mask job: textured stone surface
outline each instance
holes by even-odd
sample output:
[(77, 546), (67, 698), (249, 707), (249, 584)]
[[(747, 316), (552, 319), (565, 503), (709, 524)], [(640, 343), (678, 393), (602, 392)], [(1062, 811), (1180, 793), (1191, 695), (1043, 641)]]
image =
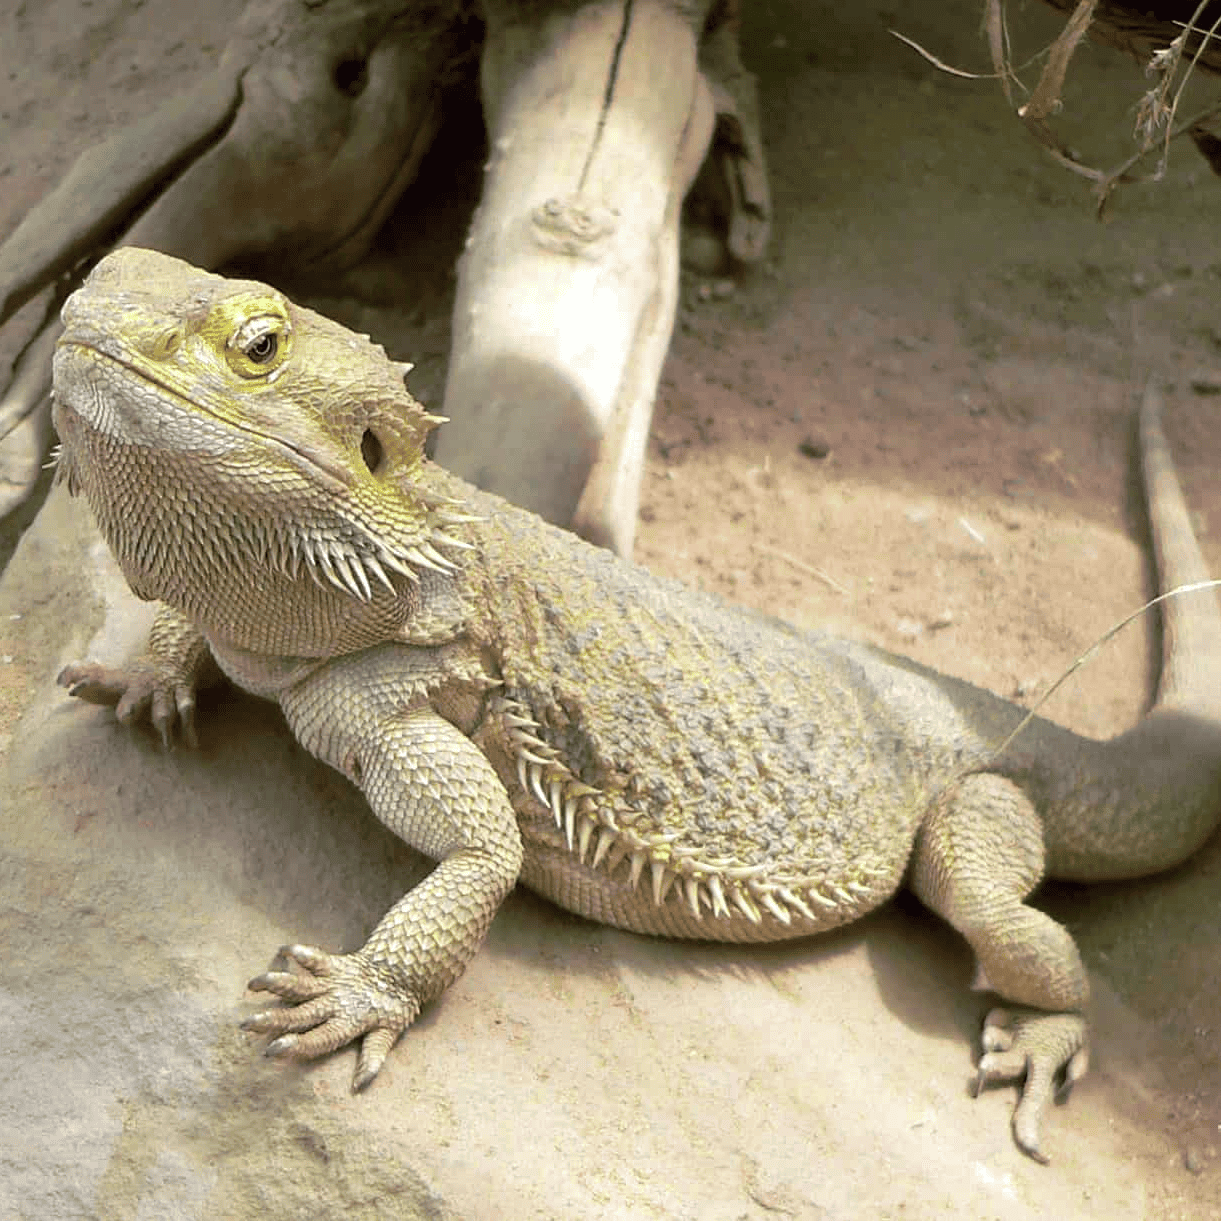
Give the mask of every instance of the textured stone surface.
[[(1149, 1131), (1167, 1097), (1152, 1055), (1157, 1029), (1116, 1004), (1103, 984), (1095, 1011), (1098, 1069), (1049, 1128), (1054, 1167), (1039, 1168), (1012, 1149), (1005, 1130), (1009, 1090), (971, 1101), (965, 1089), (979, 1007), (962, 989), (970, 961), (953, 937), (907, 903), (816, 942), (755, 950), (682, 945), (631, 937), (569, 917), (524, 893), (511, 898), (471, 971), (409, 1032), (368, 1094), (351, 1096), (349, 1053), (304, 1070), (270, 1064), (238, 1030), (245, 979), (286, 939), (350, 948), (419, 872), (419, 863), (379, 827), (344, 783), (295, 748), (271, 707), (221, 692), (203, 708), (201, 751), (164, 755), (151, 736), (120, 730), (102, 710), (75, 708), (50, 683), (61, 661), (82, 652), (122, 652), (145, 613), (128, 598), (74, 504), (55, 494), (0, 585), (6, 716), (12, 736), (0, 790), (0, 899), (7, 959), (2, 998), (10, 1049), (0, 1110), (0, 1214), (16, 1216), (303, 1216), (711, 1217), (919, 1215), (1151, 1215), (1182, 1176), (1181, 1152)], [(1177, 919), (1203, 876), (1165, 883), (1147, 970), (1161, 972), (1188, 931)], [(1148, 923), (1139, 888), (1129, 888), (1132, 925)]]

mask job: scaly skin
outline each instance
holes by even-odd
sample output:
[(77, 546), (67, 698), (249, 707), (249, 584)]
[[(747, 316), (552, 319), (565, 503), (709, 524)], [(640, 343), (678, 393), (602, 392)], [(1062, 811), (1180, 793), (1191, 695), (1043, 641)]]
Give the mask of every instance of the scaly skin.
[[(1019, 1009), (993, 1011), (986, 1024), (980, 1081), (1026, 1079), (1013, 1127), (1020, 1146), (1040, 1158), (1039, 1119), (1060, 1076), (1071, 1082), (1085, 1069), (1087, 979), (1071, 936), (1024, 900), (1044, 876), (1088, 880), (1136, 876), (1180, 862), (1209, 836), (1221, 810), (1221, 616), (1210, 598), (1170, 612), (1170, 653), (1157, 708), (1133, 731), (1101, 744), (1035, 719), (998, 755), (1024, 711), (979, 689), (864, 645), (806, 633), (664, 582), (451, 477), (423, 457), (424, 438), (435, 423), (403, 389), (403, 372), (377, 347), (257, 283), (222, 280), (165, 256), (127, 248), (106, 257), (67, 304), (54, 373), (61, 477), (86, 496), (134, 592), (168, 604), (134, 677), (82, 664), (60, 676), (75, 695), (117, 704), (126, 719), (146, 709), (163, 735), (191, 722), (194, 680), (210, 657), (239, 686), (278, 701), (302, 744), (357, 783), (382, 821), (439, 864), (350, 955), (286, 946), (298, 970), (265, 973), (250, 984), (289, 1003), (252, 1016), (245, 1026), (275, 1036), (268, 1052), (300, 1059), (361, 1039), (356, 1086), (373, 1078), (398, 1035), (473, 957), (498, 906), (518, 879), (576, 913), (640, 932), (736, 942), (800, 937), (853, 920), (882, 903), (903, 881), (969, 939), (990, 986)], [(1167, 582), (1198, 578), (1202, 570), (1150, 398), (1145, 425), (1152, 502)]]

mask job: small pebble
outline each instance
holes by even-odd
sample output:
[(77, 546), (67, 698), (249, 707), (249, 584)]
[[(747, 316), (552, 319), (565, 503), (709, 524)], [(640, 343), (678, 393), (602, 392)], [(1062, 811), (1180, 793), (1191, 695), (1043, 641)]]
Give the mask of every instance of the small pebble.
[(982, 545), (986, 542), (985, 538), (982, 533), (978, 530), (964, 517), (960, 517), (957, 522), (963, 530), (976, 542)]
[(804, 439), (798, 445), (798, 451), (804, 456), (811, 459), (820, 460), (825, 459), (831, 452), (829, 444), (825, 441), (811, 436)]
[(1221, 394), (1221, 372), (1205, 371), (1198, 371), (1190, 378), (1190, 385), (1194, 392), (1200, 395), (1216, 395)]

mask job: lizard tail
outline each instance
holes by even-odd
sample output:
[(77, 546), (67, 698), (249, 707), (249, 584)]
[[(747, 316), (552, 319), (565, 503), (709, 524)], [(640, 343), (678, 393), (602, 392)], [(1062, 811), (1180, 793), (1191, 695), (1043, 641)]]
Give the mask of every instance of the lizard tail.
[(1196, 851), (1221, 824), (1221, 615), (1160, 422), (1162, 396), (1152, 381), (1145, 388), (1139, 419), (1146, 495), (1159, 578), (1164, 656), (1155, 705), (1139, 724), (1115, 738), (1085, 746), (1079, 739), (1060, 750), (1068, 763), (1050, 784), (1051, 797), (1042, 810), (1048, 876), (1077, 881), (1100, 881), (1143, 876), (1175, 866)]
[[(1207, 588), (1167, 598), (1160, 603), (1162, 630), (1162, 665), (1155, 707), (1221, 717), (1221, 615), (1215, 591)], [(1143, 393), (1139, 421), (1145, 488), (1159, 579), (1159, 591), (1165, 593), (1183, 586), (1207, 585), (1210, 575), (1197, 540), (1161, 422), (1162, 394), (1155, 380), (1150, 378)]]

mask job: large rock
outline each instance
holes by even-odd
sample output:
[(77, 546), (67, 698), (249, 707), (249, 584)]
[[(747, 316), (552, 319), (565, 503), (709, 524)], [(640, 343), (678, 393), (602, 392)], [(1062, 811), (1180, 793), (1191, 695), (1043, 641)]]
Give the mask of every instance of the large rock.
[[(424, 866), (375, 822), (352, 789), (297, 748), (272, 707), (221, 692), (203, 707), (200, 751), (163, 753), (151, 735), (121, 730), (106, 711), (73, 705), (52, 683), (62, 662), (86, 654), (116, 660), (134, 647), (148, 612), (130, 599), (80, 507), (56, 491), (0, 583), (4, 732), (11, 734), (0, 780), (0, 894), (5, 950), (2, 999), (8, 1055), (0, 1109), (0, 1215), (19, 1217), (652, 1217), (1147, 1216), (1194, 1184), (1179, 1150), (1153, 1132), (1167, 1091), (1149, 1051), (1160, 1035), (1100, 988), (1094, 1016), (1099, 1065), (1046, 1133), (1056, 1163), (1041, 1168), (1020, 1155), (1009, 1140), (1010, 1090), (969, 1098), (970, 1047), (984, 1003), (966, 991), (971, 963), (953, 936), (909, 902), (809, 944), (750, 949), (663, 943), (592, 926), (521, 892), (508, 901), (474, 967), (405, 1037), (368, 1093), (351, 1096), (352, 1052), (307, 1068), (269, 1063), (236, 1024), (252, 1007), (243, 984), (288, 939), (352, 948)], [(1142, 935), (1149, 912), (1135, 901), (1120, 915), (1153, 972), (1166, 972), (1193, 934), (1178, 917), (1219, 864), (1214, 850), (1202, 871), (1162, 883), (1157, 943)]]

